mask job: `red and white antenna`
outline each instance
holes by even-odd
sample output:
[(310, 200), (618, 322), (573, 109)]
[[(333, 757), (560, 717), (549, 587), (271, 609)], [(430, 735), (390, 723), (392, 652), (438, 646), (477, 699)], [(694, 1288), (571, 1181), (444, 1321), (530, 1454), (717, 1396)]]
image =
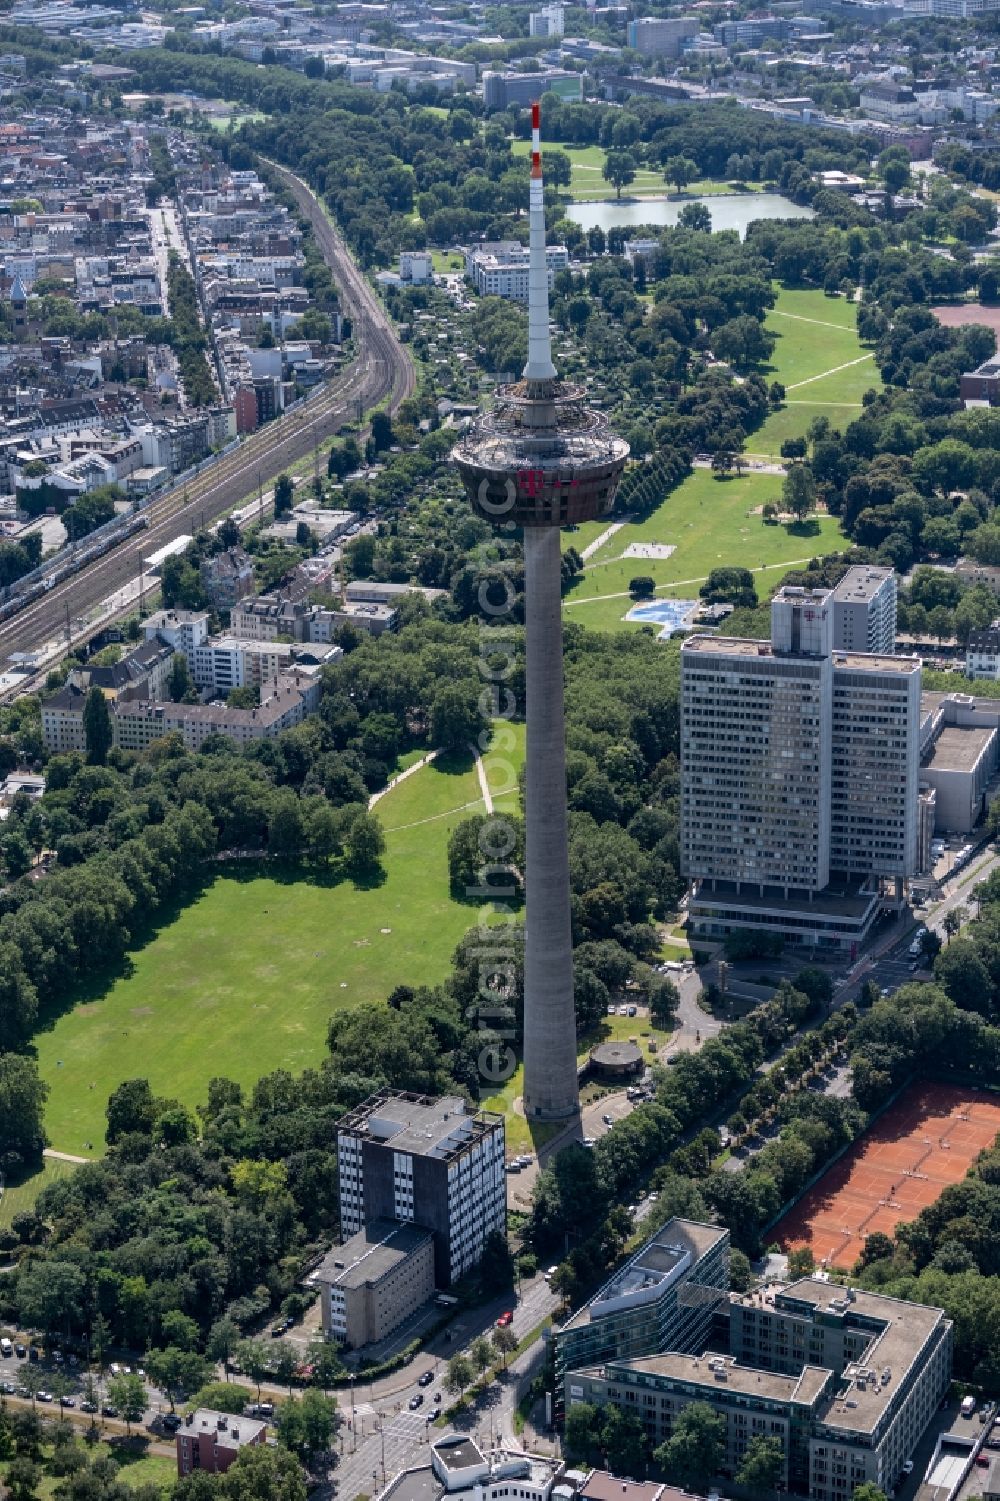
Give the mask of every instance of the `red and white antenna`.
[(549, 325), (548, 272), (545, 244), (544, 198), (540, 141), (540, 105), (537, 101), (532, 104), (532, 147), (529, 192), (529, 309), (528, 358), (522, 377), (528, 381), (542, 381), (555, 379), (556, 371), (552, 361)]

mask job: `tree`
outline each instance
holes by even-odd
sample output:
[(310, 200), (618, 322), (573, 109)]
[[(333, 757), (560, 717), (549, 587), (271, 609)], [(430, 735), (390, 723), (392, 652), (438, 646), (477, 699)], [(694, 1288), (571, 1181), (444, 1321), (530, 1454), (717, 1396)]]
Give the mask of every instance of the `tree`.
[(668, 184), (672, 182), (676, 185), (679, 195), (689, 182), (696, 180), (698, 173), (697, 164), (689, 158), (679, 155), (669, 157), (664, 166), (664, 178)]
[(750, 1261), (744, 1252), (734, 1248), (730, 1254), (730, 1288), (736, 1292), (748, 1292), (753, 1285), (754, 1279)]
[(153, 1382), (168, 1395), (172, 1412), (175, 1408), (175, 1399), (183, 1399), (193, 1394), (204, 1384), (211, 1371), (210, 1362), (203, 1356), (193, 1351), (170, 1345), (167, 1349), (150, 1351), (146, 1358), (146, 1368)]
[(611, 150), (606, 155), (602, 171), (603, 179), (615, 187), (616, 199), (620, 200), (622, 188), (629, 185), (634, 179), (636, 172), (636, 162), (631, 152), (622, 150)]
[(832, 1002), (834, 993), (832, 980), (828, 971), (817, 966), (805, 966), (795, 977), (793, 984), (795, 989), (805, 994), (816, 1009), (827, 1009)]
[(679, 990), (671, 979), (658, 977), (655, 983), (651, 983), (649, 989), (649, 1002), (651, 1019), (662, 1027), (668, 1026), (676, 1013), (680, 1000)]
[(934, 977), (957, 1007), (987, 1015), (990, 1013), (993, 989), (990, 973), (972, 940), (958, 939), (939, 953), (934, 961)]
[(683, 1408), (677, 1418), (671, 1438), (655, 1451), (654, 1458), (669, 1482), (696, 1494), (705, 1494), (711, 1480), (718, 1471), (724, 1455), (725, 1421), (705, 1402), (692, 1402)]
[(137, 1133), (150, 1136), (155, 1123), (157, 1107), (148, 1079), (139, 1078), (124, 1081), (112, 1092), (106, 1110), (107, 1125), (105, 1135), (107, 1144), (112, 1147), (122, 1136)]
[(707, 205), (699, 201), (691, 201), (682, 207), (677, 221), (678, 227), (698, 232), (711, 233), (712, 229), (712, 219), (710, 210)]
[(866, 1237), (861, 1253), (856, 1264), (856, 1270), (860, 1272), (877, 1261), (884, 1260), (891, 1258), (894, 1252), (894, 1244), (891, 1238), (883, 1232), (874, 1232)]
[(172, 657), (170, 669), (167, 681), (167, 691), (172, 702), (180, 703), (192, 687), (192, 682), (187, 659), (183, 653), (175, 652)]
[(449, 1359), (445, 1381), (445, 1385), (448, 1392), (455, 1396), (460, 1395), (470, 1383), (474, 1374), (471, 1362), (467, 1356), (460, 1352)]
[(41, 1468), (30, 1459), (24, 1456), (13, 1459), (7, 1469), (6, 1484), (10, 1501), (34, 1501), (42, 1475)]
[(782, 488), (782, 502), (785, 509), (795, 515), (798, 520), (802, 521), (809, 515), (815, 503), (815, 484), (811, 470), (808, 465), (797, 463), (791, 466), (785, 476)]
[(711, 458), (711, 470), (718, 477), (728, 476), (734, 465), (735, 456), (732, 450), (723, 448), (715, 451)]
[(294, 497), (294, 487), (291, 478), (286, 474), (282, 473), (276, 479), (274, 485), (274, 510), (276, 518), (292, 509)]
[(144, 1382), (139, 1375), (122, 1373), (109, 1381), (107, 1387), (108, 1400), (119, 1412), (126, 1424), (127, 1434), (129, 1434), (133, 1423), (140, 1421), (148, 1405), (148, 1393)]
[(280, 1406), (277, 1421), (278, 1440), (281, 1444), (305, 1462), (309, 1462), (314, 1455), (329, 1449), (337, 1424), (337, 1407), (334, 1400), (315, 1390), (306, 1390), (300, 1399), (291, 1397)]
[(968, 909), (963, 905), (957, 905), (946, 913), (942, 921), (942, 926), (946, 935), (949, 946), (951, 939), (960, 933), (962, 928), (969, 919)]
[(655, 592), (655, 581), (652, 577), (640, 575), (630, 579), (628, 586), (630, 595), (635, 599), (646, 599), (652, 597)]
[(357, 815), (349, 830), (347, 838), (349, 854), (348, 859), (349, 871), (356, 877), (367, 877), (377, 870), (380, 858), (385, 849), (385, 840), (380, 821), (374, 814), (362, 812)]
[(237, 1459), (222, 1479), (218, 1492), (226, 1501), (307, 1501), (307, 1490), (305, 1477), (296, 1457), (285, 1448), (256, 1445), (242, 1449)]
[(575, 1402), (566, 1413), (564, 1431), (564, 1450), (574, 1461), (591, 1466), (601, 1461), (601, 1443), (602, 1413), (594, 1405), (584, 1402)]
[[(43, 1122), (44, 1106), (49, 1087), (40, 1079), (35, 1061), (30, 1058), (0, 1051), (0, 1169), (5, 1163), (11, 1167), (40, 1159), (46, 1141)], [(5, 1029), (0, 1020), (0, 1049), (4, 1047)], [(0, 986), (0, 1015), (3, 1011), (4, 995)], [(4, 946), (0, 946), (0, 967), (3, 962)]]
[(893, 146), (883, 151), (878, 160), (878, 167), (887, 191), (892, 194), (897, 193), (910, 182), (910, 158), (905, 146)]
[(852, 1493), (851, 1501), (888, 1501), (886, 1493), (873, 1483), (865, 1482), (855, 1488)]
[(83, 1326), (87, 1280), (84, 1271), (72, 1261), (50, 1259), (24, 1263), (19, 1271), (16, 1284), (18, 1312), (25, 1326), (40, 1328), (47, 1333), (61, 1333), (66, 1336)]
[(483, 717), (473, 694), (459, 684), (449, 684), (442, 687), (435, 695), (431, 704), (429, 737), (431, 744), (447, 751), (474, 744), (484, 727)]
[(770, 1436), (758, 1435), (752, 1439), (746, 1450), (736, 1473), (736, 1483), (761, 1496), (773, 1496), (785, 1475), (785, 1451), (781, 1440)]
[(235, 1364), (256, 1384), (258, 1402), (260, 1398), (261, 1383), (270, 1370), (270, 1350), (263, 1340), (253, 1338), (240, 1341), (234, 1349)]
[(90, 688), (83, 709), (83, 724), (87, 762), (93, 765), (103, 765), (113, 742), (113, 727), (107, 701), (101, 689), (96, 685)]
[(815, 1268), (815, 1261), (813, 1253), (809, 1246), (792, 1248), (788, 1256), (788, 1266), (789, 1276), (796, 1278), (810, 1276)]
[(504, 1370), (506, 1370), (508, 1358), (517, 1348), (518, 1340), (509, 1324), (493, 1330), (492, 1341), (495, 1352), (502, 1360)]
[(484, 1336), (478, 1336), (472, 1343), (470, 1349), (470, 1357), (473, 1367), (477, 1374), (485, 1372), (492, 1362), (493, 1354), (489, 1339)]

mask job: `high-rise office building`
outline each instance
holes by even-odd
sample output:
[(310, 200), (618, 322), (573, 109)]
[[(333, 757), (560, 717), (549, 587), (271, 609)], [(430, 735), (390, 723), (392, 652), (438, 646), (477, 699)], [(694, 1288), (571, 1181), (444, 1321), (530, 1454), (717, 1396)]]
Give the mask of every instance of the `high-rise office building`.
[(584, 406), (584, 392), (559, 380), (551, 355), (539, 106), (532, 104), (533, 136), (530, 181), (528, 301), (528, 358), (520, 382), (498, 389), (495, 406), (476, 421), (452, 453), (471, 504), (478, 515), (509, 535), (520, 529), (524, 553), (526, 728), (525, 813), (524, 1111), (529, 1120), (569, 1119), (579, 1113), (570, 904), (562, 645), (560, 527), (604, 516), (610, 511), (628, 454), (628, 444), (611, 433), (602, 414)]
[(895, 649), (897, 592), (895, 573), (892, 569), (861, 565), (850, 568), (832, 591), (833, 611), (833, 647), (838, 650), (884, 654), (892, 654)]
[(460, 1096), (434, 1098), (383, 1090), (341, 1118), (337, 1127), (341, 1235), (347, 1240), (373, 1221), (392, 1221), (428, 1229), (434, 1237), (436, 1284), (448, 1287), (480, 1260), (488, 1236), (506, 1230), (505, 1132), (503, 1116), (487, 1111), (471, 1111)]
[[(704, 635), (687, 637), (681, 652), (681, 869), (693, 886), (690, 913), (694, 931), (717, 937), (736, 929), (772, 931), (786, 940), (851, 948), (863, 939), (881, 909), (901, 902), (903, 881), (917, 870), (921, 670), (919, 659), (837, 648), (835, 638), (843, 623), (844, 602), (832, 591), (786, 587), (773, 597), (771, 642)], [(875, 629), (885, 629), (888, 592), (881, 581), (865, 592)]]

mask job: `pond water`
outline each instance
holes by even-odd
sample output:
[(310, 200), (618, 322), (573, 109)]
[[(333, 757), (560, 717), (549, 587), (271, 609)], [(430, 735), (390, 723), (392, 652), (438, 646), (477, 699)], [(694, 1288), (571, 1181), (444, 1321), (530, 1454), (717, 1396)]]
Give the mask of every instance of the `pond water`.
[(702, 202), (711, 212), (713, 230), (736, 229), (743, 239), (748, 223), (758, 219), (811, 219), (816, 217), (812, 209), (796, 204), (783, 195), (774, 193), (752, 193), (677, 199), (667, 197), (638, 199), (627, 201), (604, 200), (570, 205), (565, 210), (566, 216), (586, 230), (599, 225), (605, 232), (614, 227), (629, 228), (642, 225), (675, 225), (686, 202)]

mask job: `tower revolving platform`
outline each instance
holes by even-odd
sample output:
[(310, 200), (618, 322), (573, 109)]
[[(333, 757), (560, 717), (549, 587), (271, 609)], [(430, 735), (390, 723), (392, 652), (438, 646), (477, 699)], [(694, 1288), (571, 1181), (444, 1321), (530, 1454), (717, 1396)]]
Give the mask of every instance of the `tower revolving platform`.
[(626, 442), (611, 432), (603, 415), (584, 404), (582, 390), (554, 379), (541, 382), (522, 381), (497, 389), (495, 408), (479, 417), (452, 453), (474, 512), (493, 525), (561, 527), (604, 517), (610, 511), (629, 450)]

